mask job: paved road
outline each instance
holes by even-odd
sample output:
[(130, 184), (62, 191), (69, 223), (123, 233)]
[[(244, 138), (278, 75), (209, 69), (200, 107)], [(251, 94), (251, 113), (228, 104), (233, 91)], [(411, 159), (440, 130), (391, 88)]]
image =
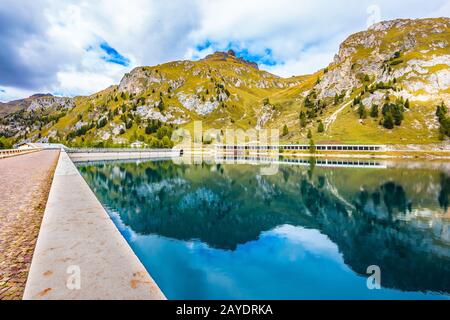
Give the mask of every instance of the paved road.
[(32, 153), (4, 159), (0, 159), (0, 299), (11, 300), (22, 298), (29, 269), (40, 226), (58, 157), (59, 151), (51, 150)]

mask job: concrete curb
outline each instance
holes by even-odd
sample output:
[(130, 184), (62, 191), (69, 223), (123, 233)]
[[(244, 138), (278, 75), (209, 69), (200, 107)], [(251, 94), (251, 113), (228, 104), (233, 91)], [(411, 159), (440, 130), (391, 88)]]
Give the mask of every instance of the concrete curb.
[(4, 159), (17, 156), (28, 154), (35, 152), (42, 151), (42, 149), (13, 149), (1, 150), (0, 148), (0, 159)]
[(79, 299), (123, 299), (130, 300), (165, 299), (164, 295), (144, 267), (115, 226), (109, 216), (65, 152), (61, 151), (50, 192), (25, 289), (23, 299), (34, 299), (66, 300)]
[(134, 160), (145, 159), (151, 159), (165, 157), (180, 157), (180, 150), (175, 150), (169, 149), (166, 151), (147, 151), (125, 152), (73, 152), (69, 153), (69, 156), (73, 162), (91, 161), (100, 160), (129, 160), (136, 159)]

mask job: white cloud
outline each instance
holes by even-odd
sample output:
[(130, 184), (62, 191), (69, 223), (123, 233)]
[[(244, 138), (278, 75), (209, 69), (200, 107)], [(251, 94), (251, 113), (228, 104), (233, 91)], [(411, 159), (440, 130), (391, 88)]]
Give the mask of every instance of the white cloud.
[(428, 17), (450, 17), (450, 1), (448, 1), (445, 3), (435, 11), (428, 15)]
[[(370, 16), (366, 9), (372, 5), (378, 6), (381, 19), (449, 16), (450, 5), (448, 0), (395, 2), (388, 0), (377, 1), (367, 0), (328, 1), (324, 0), (173, 0), (169, 1), (149, 0), (58, 1), (54, 0), (34, 1), (32, 9), (28, 1), (3, 0), (0, 9), (0, 44), (3, 49), (0, 53), (0, 87), (6, 92), (0, 92), (0, 99), (7, 97), (18, 98), (21, 93), (47, 91), (72, 95), (94, 93), (109, 85), (118, 83), (125, 72), (138, 65), (153, 65), (173, 60), (199, 58), (217, 49), (226, 49), (230, 44), (248, 50), (251, 55), (264, 55), (268, 48), (276, 65), (261, 65), (262, 68), (283, 76), (311, 73), (326, 66), (338, 50), (339, 43), (352, 33), (365, 29)], [(101, 42), (106, 42), (129, 60), (131, 65), (126, 67), (101, 60), (102, 51), (98, 47)], [(201, 50), (196, 47), (206, 41), (214, 42), (214, 46)]]
[(268, 71), (274, 74), (284, 77), (288, 77), (300, 75), (309, 74), (314, 72), (328, 65), (333, 58), (333, 54), (329, 53), (316, 53), (306, 52), (300, 55), (297, 59), (288, 60), (282, 64), (277, 65), (273, 66), (268, 66), (264, 68)]
[(333, 242), (325, 235), (314, 229), (306, 229), (306, 228), (289, 225), (285, 224), (287, 225), (282, 225), (275, 228), (270, 231), (266, 232), (266, 234), (273, 234), (277, 236), (287, 238), (291, 242), (296, 243), (304, 248), (310, 252), (314, 252), (316, 255), (327, 256), (334, 259), (338, 261), (342, 261), (342, 256), (339, 252), (338, 246)]
[(329, 39), (326, 43), (322, 43), (319, 45), (314, 45), (292, 54), (292, 58), (286, 58), (282, 64), (271, 66), (267, 66), (265, 69), (272, 73), (285, 77), (289, 77), (295, 75), (301, 75), (313, 73), (325, 67), (333, 60), (334, 56), (337, 52), (340, 43), (344, 40), (347, 35), (341, 34)]
[(36, 92), (33, 90), (27, 89), (23, 89), (12, 87), (7, 87), (4, 86), (0, 87), (0, 102), (6, 102), (18, 99), (19, 98), (28, 97), (34, 94)]
[(110, 77), (106, 75), (90, 72), (82, 72), (74, 70), (70, 71), (66, 70), (64, 71), (58, 72), (57, 77), (59, 86), (56, 88), (61, 87), (58, 92), (58, 94), (66, 96), (71, 95), (76, 92), (80, 95), (89, 95), (99, 90), (104, 89), (111, 85), (115, 83), (114, 77)]

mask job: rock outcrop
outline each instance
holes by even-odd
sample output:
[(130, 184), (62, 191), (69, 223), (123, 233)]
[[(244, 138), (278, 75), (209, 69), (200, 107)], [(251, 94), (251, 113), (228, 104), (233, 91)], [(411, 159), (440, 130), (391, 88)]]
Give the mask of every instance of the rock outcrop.
[(320, 82), (315, 88), (321, 98), (333, 97), (371, 83), (397, 81), (403, 88), (401, 96), (407, 99), (424, 101), (431, 100), (442, 100), (450, 105), (450, 96), (448, 92), (450, 85), (450, 52), (449, 48), (450, 30), (450, 19), (446, 18), (412, 20), (402, 19), (380, 22), (374, 25), (367, 30), (350, 36), (341, 45), (338, 53), (322, 78)]
[(226, 52), (216, 52), (205, 57), (204, 60), (214, 60), (219, 61), (217, 60), (226, 61), (234, 61), (245, 64), (249, 66), (258, 70), (259, 68), (257, 63), (245, 60), (245, 59), (237, 57), (236, 56), (235, 52), (233, 50), (229, 50)]

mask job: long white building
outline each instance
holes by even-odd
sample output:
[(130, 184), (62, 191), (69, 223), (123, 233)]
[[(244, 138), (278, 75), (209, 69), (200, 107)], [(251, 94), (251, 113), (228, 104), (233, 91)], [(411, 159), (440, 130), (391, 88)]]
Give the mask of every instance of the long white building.
[[(219, 144), (215, 146), (217, 151), (225, 151), (241, 150), (239, 151), (248, 150), (289, 150), (308, 151), (310, 148), (310, 146), (306, 144), (282, 145), (263, 145), (259, 144), (237, 145), (231, 145)], [(385, 145), (360, 145), (338, 144), (319, 144), (315, 145), (316, 151), (368, 151), (379, 152), (387, 150)]]

